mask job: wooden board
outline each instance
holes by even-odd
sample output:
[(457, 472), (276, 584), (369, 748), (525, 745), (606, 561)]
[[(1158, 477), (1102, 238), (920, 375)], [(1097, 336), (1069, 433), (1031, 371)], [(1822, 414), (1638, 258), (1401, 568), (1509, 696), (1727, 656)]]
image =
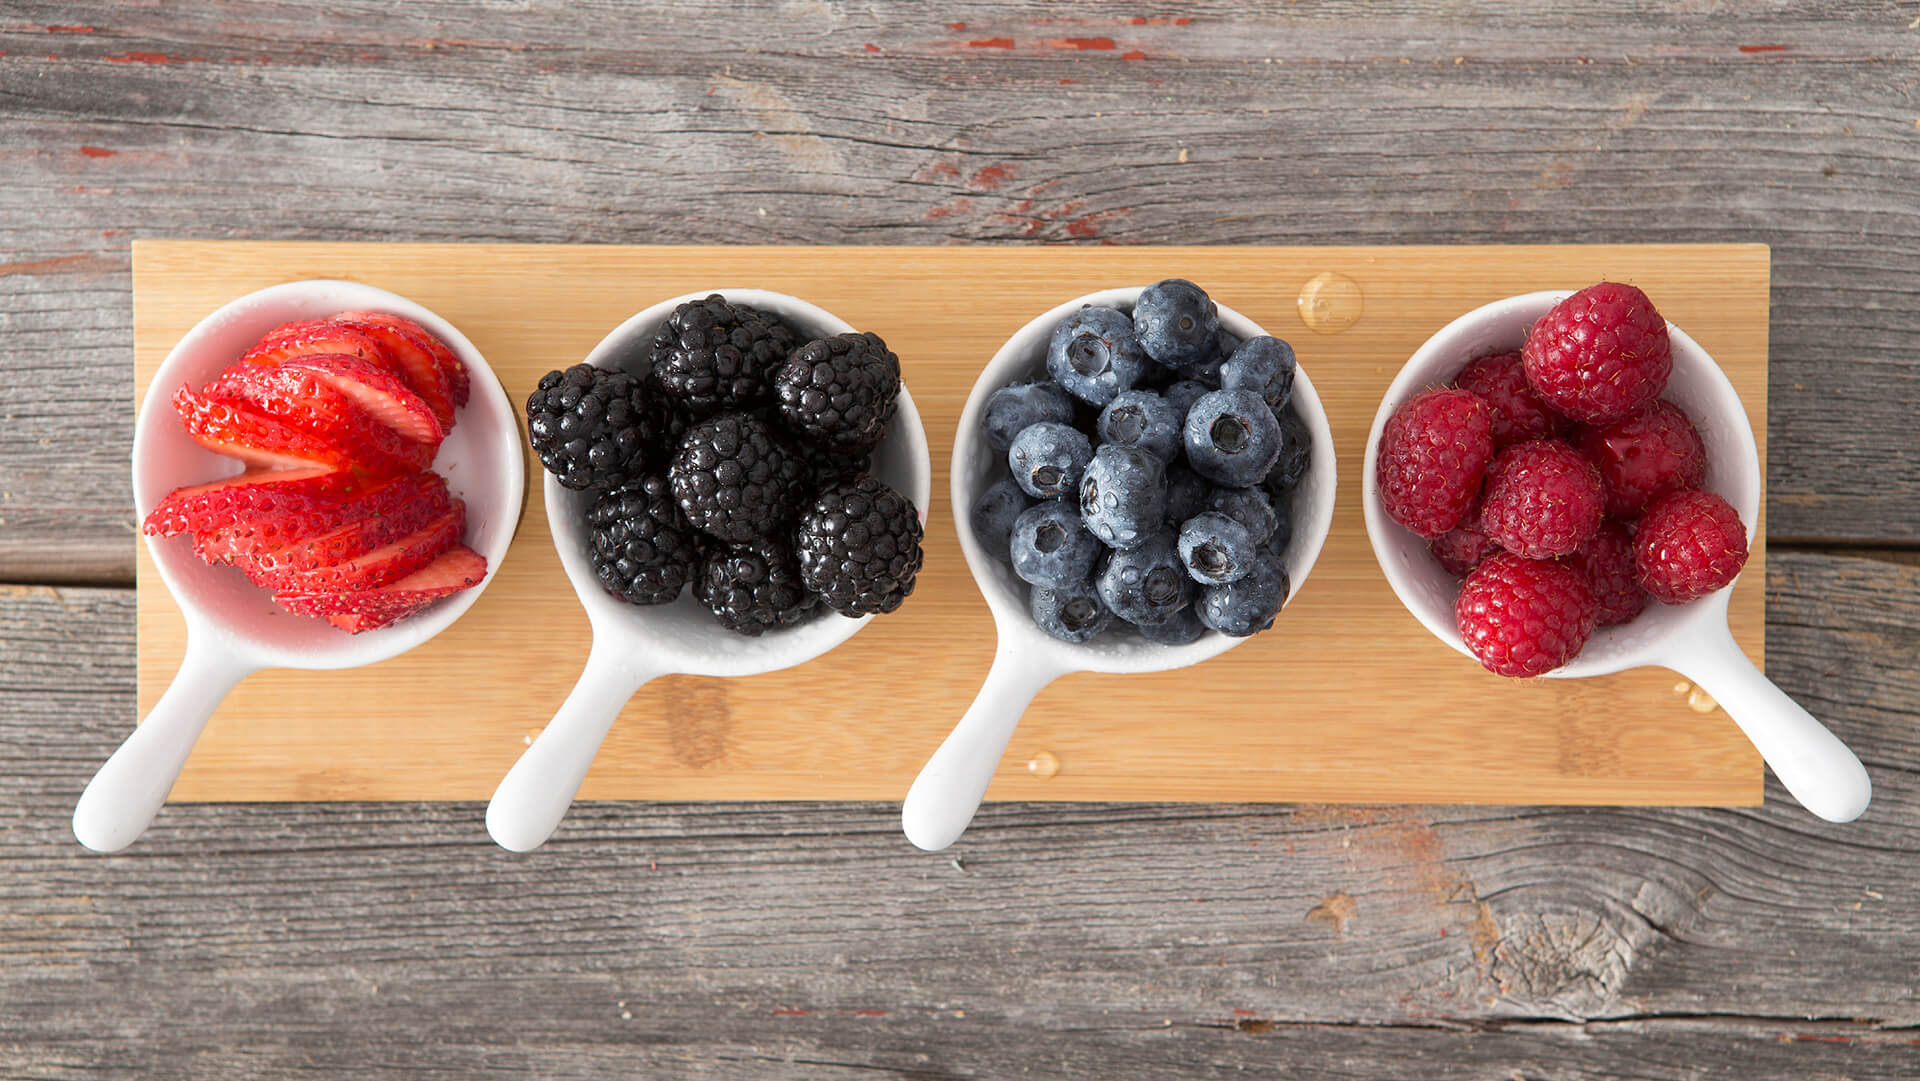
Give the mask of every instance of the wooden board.
[[(629, 705), (582, 789), (584, 799), (896, 799), (974, 694), (993, 654), (993, 626), (958, 552), (944, 481), (955, 419), (977, 371), (1008, 334), (1046, 306), (1096, 288), (1184, 275), (1294, 345), (1327, 405), (1342, 469), (1334, 531), (1306, 589), (1274, 630), (1199, 669), (1143, 676), (1070, 676), (1043, 693), (1021, 723), (990, 799), (1751, 804), (1761, 799), (1761, 764), (1724, 714), (1694, 712), (1671, 673), (1650, 669), (1597, 680), (1508, 682), (1486, 674), (1427, 635), (1389, 592), (1364, 538), (1357, 469), (1377, 399), (1408, 354), (1454, 315), (1498, 296), (1613, 277), (1634, 280), (1721, 362), (1747, 405), (1764, 454), (1769, 252), (1761, 245), (1299, 248), (702, 248), (141, 241), (134, 243), (136, 395), (173, 342), (204, 314), (235, 295), (286, 279), (340, 276), (409, 295), (453, 321), (484, 352), (516, 400), (547, 370), (578, 361), (607, 330), (653, 300), (697, 289), (760, 286), (807, 297), (894, 345), (927, 425), (936, 479), (925, 573), (914, 598), (825, 659), (793, 671), (732, 681), (676, 676), (648, 686)], [(483, 799), (571, 687), (585, 653), (588, 629), (551, 547), (536, 497), (496, 582), (461, 622), (426, 647), (381, 665), (346, 673), (265, 672), (246, 680), (215, 717), (173, 793), (182, 800)], [(142, 550), (138, 602), (140, 710), (149, 708), (178, 663), (183, 625)], [(1338, 334), (1309, 331), (1296, 303), (1305, 282), (1328, 271), (1353, 279), (1364, 302), (1359, 320)], [(1736, 635), (1757, 660), (1763, 647), (1764, 544), (1735, 591)], [(1051, 778), (1025, 768), (1042, 751), (1061, 763)]]

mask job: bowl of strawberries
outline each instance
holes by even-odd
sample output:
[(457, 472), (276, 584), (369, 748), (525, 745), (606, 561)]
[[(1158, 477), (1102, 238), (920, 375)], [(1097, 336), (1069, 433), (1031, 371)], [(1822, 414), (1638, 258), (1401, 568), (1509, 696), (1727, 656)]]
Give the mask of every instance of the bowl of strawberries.
[(1682, 673), (1721, 703), (1799, 802), (1825, 819), (1846, 822), (1864, 811), (1871, 789), (1860, 762), (1835, 736), (1764, 677), (1735, 642), (1726, 622), (1732, 584), (1744, 566), (1758, 516), (1763, 478), (1754, 434), (1735, 388), (1702, 345), (1661, 316), (1649, 296), (1629, 283), (1602, 282), (1574, 292), (1539, 292), (1495, 301), (1455, 319), (1415, 352), (1383, 396), (1370, 434), (1362, 479), (1367, 532), (1382, 570), (1402, 603), (1436, 637), (1499, 676), (1580, 678), (1656, 664)]
[(369, 664), (415, 648), (443, 630), (473, 604), (503, 557), (519, 520), (525, 480), (515, 413), (480, 352), (446, 320), (404, 297), (353, 281), (302, 281), (277, 285), (236, 299), (201, 320), (172, 350), (153, 377), (136, 422), (132, 464), (134, 498), (153, 563), (184, 615), (188, 636), (181, 671), (145, 721), (88, 787), (75, 814), (75, 832), (87, 846), (110, 851), (133, 841), (157, 811), (201, 728), (225, 693), (244, 676), (263, 667), (334, 669)]

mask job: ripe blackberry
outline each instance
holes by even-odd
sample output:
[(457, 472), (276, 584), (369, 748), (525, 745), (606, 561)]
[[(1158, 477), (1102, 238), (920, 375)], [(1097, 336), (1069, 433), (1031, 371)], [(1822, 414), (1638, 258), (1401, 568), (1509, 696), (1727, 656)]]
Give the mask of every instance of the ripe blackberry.
[(718, 294), (679, 305), (655, 335), (651, 379), (697, 415), (706, 415), (722, 409), (753, 407), (770, 399), (770, 378), (796, 344), (792, 330), (774, 314), (750, 306), (732, 304)]
[(638, 606), (666, 603), (675, 599), (695, 572), (701, 557), (696, 535), (676, 503), (665, 478), (656, 474), (642, 477), (602, 495), (588, 512), (590, 558), (596, 577), (608, 592)]
[(746, 545), (718, 549), (708, 556), (694, 581), (694, 593), (723, 626), (739, 634), (757, 637), (768, 629), (799, 623), (815, 606), (820, 598), (806, 589), (796, 560), (790, 548), (780, 540), (762, 539)]
[(790, 518), (790, 490), (801, 478), (804, 466), (790, 454), (771, 425), (750, 413), (725, 413), (691, 427), (672, 461), (669, 478), (675, 499), (693, 526), (728, 544), (741, 544), (773, 533)]
[(895, 410), (901, 379), (899, 359), (876, 333), (853, 333), (809, 341), (792, 352), (774, 371), (772, 381), (782, 415), (788, 427), (805, 436), (841, 448), (863, 451), (878, 445)]
[(802, 503), (809, 501), (822, 490), (835, 484), (852, 479), (871, 468), (871, 454), (865, 453), (853, 454), (834, 447), (824, 446), (798, 437), (789, 437), (782, 442), (790, 457), (799, 463), (801, 480), (797, 496), (789, 502)]
[(545, 374), (525, 402), (530, 444), (545, 469), (568, 489), (614, 488), (639, 475), (647, 463), (647, 436), (651, 429), (641, 381), (624, 371), (597, 368), (584, 363)]
[(795, 545), (805, 585), (820, 594), (829, 607), (846, 616), (891, 612), (912, 592), (922, 561), (922, 527), (915, 507), (906, 497), (871, 475), (824, 490), (800, 516)]

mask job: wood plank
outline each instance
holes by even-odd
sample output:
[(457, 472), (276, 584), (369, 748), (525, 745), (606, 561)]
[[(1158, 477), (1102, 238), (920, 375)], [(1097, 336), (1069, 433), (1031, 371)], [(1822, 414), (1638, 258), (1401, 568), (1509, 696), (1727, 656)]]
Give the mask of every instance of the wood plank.
[(8, 1009), (0, 1076), (468, 1077), (523, 1072), (566, 1078), (655, 1072), (704, 1077), (795, 1076), (1206, 1078), (1242, 1071), (1367, 1078), (1484, 1078), (1912, 1077), (1916, 1073), (1914, 959), (1920, 952), (1920, 731), (1914, 724), (1920, 693), (1920, 567), (1776, 552), (1769, 578), (1771, 671), (1861, 752), (1877, 782), (1874, 808), (1848, 827), (1812, 821), (1771, 784), (1764, 809), (1708, 810), (1061, 804), (992, 804), (953, 854), (919, 854), (897, 836), (893, 804), (584, 804), (540, 854), (512, 857), (485, 840), (479, 804), (198, 805), (167, 808), (153, 832), (125, 857), (94, 857), (72, 843), (65, 818), (88, 773), (119, 739), (134, 687), (132, 595), (118, 590), (0, 590), (0, 747), (35, 764), (0, 788), (0, 999)]
[(9, 150), (0, 300), (11, 378), (0, 382), (0, 578), (132, 579), (123, 370), (131, 335), (127, 241), (131, 235), (518, 241), (830, 243), (1354, 243), (1762, 241), (1775, 251), (1774, 436), (1796, 450), (1770, 461), (1774, 538), (1920, 543), (1920, 490), (1907, 414), (1920, 393), (1919, 219), (1908, 211), (1920, 180), (1914, 100), (1920, 41), (1878, 0), (1716, 15), (1650, 3), (1606, 17), (1571, 3), (1398, 4), (1358, 17), (1343, 8), (1183, 4), (1184, 25), (1113, 11), (1040, 15), (1006, 3), (793, 5), (746, 20), (714, 0), (679, 5), (672, 21), (645, 12), (545, 6), (472, 14), (445, 1), (354, 13), (292, 3), (149, 8), (39, 0), (12, 4), (0, 35), (0, 143)]
[[(1127, 677), (1071, 676), (1047, 690), (1027, 716), (988, 796), (1001, 799), (1202, 799), (1569, 803), (1742, 804), (1760, 799), (1760, 762), (1728, 718), (1693, 714), (1670, 673), (1647, 671), (1588, 681), (1501, 681), (1437, 643), (1405, 612), (1381, 576), (1361, 520), (1360, 465), (1375, 409), (1400, 364), (1437, 328), (1478, 304), (1556, 282), (1571, 287), (1609, 276), (1634, 280), (1719, 360), (1763, 432), (1766, 404), (1767, 252), (1751, 246), (1609, 246), (1398, 248), (663, 248), (140, 242), (136, 247), (136, 390), (191, 324), (230, 298), (290, 277), (354, 277), (411, 297), (451, 320), (488, 358), (513, 401), (522, 401), (545, 371), (583, 357), (606, 332), (652, 301), (737, 281), (803, 296), (891, 342), (928, 429), (935, 478), (927, 565), (912, 601), (818, 663), (741, 681), (677, 677), (646, 688), (628, 706), (581, 791), (591, 799), (897, 799), (977, 692), (993, 653), (993, 625), (960, 556), (944, 482), (957, 418), (980, 367), (1030, 317), (1086, 291), (1177, 275), (1205, 283), (1216, 298), (1293, 343), (1330, 416), (1341, 474), (1334, 529), (1311, 577), (1277, 628), (1196, 670)], [(498, 578), (462, 622), (428, 646), (374, 668), (337, 672), (268, 672), (249, 678), (216, 715), (175, 792), (180, 800), (484, 799), (566, 695), (589, 648), (584, 617), (553, 552), (541, 501), (534, 497)], [(148, 709), (177, 669), (184, 636), (178, 612), (141, 553), (141, 708)], [(1302, 284), (1328, 270), (1359, 283), (1366, 311), (1341, 333), (1309, 332), (1295, 303)], [(1737, 589), (1736, 629), (1756, 659), (1761, 655), (1764, 544)], [(1030, 773), (1027, 762), (1044, 751), (1062, 763), (1057, 774)], [(1387, 676), (1359, 696), (1360, 661)]]

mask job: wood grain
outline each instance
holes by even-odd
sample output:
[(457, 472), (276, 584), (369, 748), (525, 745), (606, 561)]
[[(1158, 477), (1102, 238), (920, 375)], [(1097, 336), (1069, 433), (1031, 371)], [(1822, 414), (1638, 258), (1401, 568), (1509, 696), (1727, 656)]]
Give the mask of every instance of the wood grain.
[[(390, 288), (443, 314), (476, 343), (518, 402), (546, 370), (574, 362), (631, 312), (670, 295), (744, 282), (808, 298), (892, 343), (928, 428), (936, 478), (927, 566), (913, 600), (819, 663), (732, 682), (677, 676), (643, 690), (629, 705), (582, 790), (589, 799), (896, 799), (977, 691), (993, 651), (993, 626), (959, 555), (944, 481), (959, 410), (984, 359), (1031, 316), (1085, 291), (1179, 275), (1205, 283), (1220, 300), (1294, 343), (1328, 410), (1342, 472), (1335, 527), (1310, 580), (1277, 628), (1197, 670), (1130, 677), (1073, 676), (1056, 683), (1030, 710), (989, 796), (1002, 799), (1296, 800), (1603, 803), (1751, 803), (1759, 798), (1759, 762), (1727, 717), (1692, 713), (1669, 672), (1643, 671), (1592, 681), (1503, 682), (1437, 644), (1401, 607), (1380, 574), (1361, 522), (1358, 466), (1379, 399), (1404, 358), (1450, 318), (1499, 296), (1614, 277), (1635, 279), (1720, 361), (1765, 431), (1766, 251), (1750, 246), (1228, 249), (618, 248), (141, 242), (135, 246), (136, 390), (191, 323), (230, 298), (280, 279), (346, 276)], [(377, 667), (343, 673), (269, 672), (250, 678), (219, 712), (174, 793), (181, 800), (484, 798), (566, 694), (586, 655), (586, 624), (552, 549), (539, 499), (532, 499), (521, 530), (489, 591), (455, 628), (424, 648)], [(150, 707), (179, 663), (183, 624), (141, 553), (141, 709)], [(1329, 269), (1360, 283), (1366, 314), (1340, 334), (1309, 332), (1294, 301), (1303, 282)], [(1756, 657), (1761, 649), (1763, 550), (1739, 588), (1737, 628)], [(1056, 776), (1032, 776), (1025, 763), (1043, 750), (1063, 763)]]
[(1914, 724), (1920, 693), (1920, 567), (1776, 552), (1769, 568), (1770, 670), (1862, 754), (1877, 784), (1874, 807), (1847, 827), (1813, 821), (1769, 781), (1766, 807), (1718, 810), (1005, 803), (990, 805), (954, 852), (917, 853), (897, 835), (894, 804), (584, 803), (539, 854), (513, 857), (485, 840), (479, 803), (174, 805), (127, 857), (93, 857), (71, 842), (66, 815), (91, 769), (119, 741), (134, 694), (133, 595), (122, 590), (0, 590), (0, 685), (18, 689), (0, 715), (0, 745), (36, 764), (0, 789), (0, 1076), (356, 1078), (681, 1076), (1210, 1078), (1240, 1073), (1349, 1078), (1687, 1079), (1840, 1077), (1897, 1081), (1920, 1069), (1914, 959), (1920, 956), (1920, 731)]

